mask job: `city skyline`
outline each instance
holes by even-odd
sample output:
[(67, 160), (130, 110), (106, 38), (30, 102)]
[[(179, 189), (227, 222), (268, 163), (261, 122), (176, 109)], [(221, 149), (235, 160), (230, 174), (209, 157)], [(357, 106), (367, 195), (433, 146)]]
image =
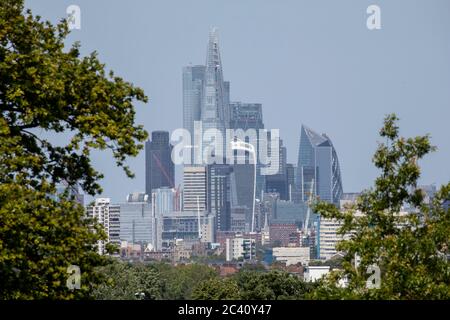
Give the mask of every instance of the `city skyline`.
[[(183, 65), (203, 63), (206, 46), (205, 41), (210, 26), (217, 25), (220, 31), (222, 58), (226, 70), (225, 79), (232, 81), (231, 94), (232, 99), (262, 103), (266, 128), (281, 128), (281, 136), (288, 150), (288, 162), (295, 163), (301, 123), (330, 135), (339, 155), (345, 192), (359, 191), (370, 186), (377, 173), (370, 160), (376, 147), (378, 130), (386, 113), (397, 112), (401, 119), (402, 135), (431, 134), (433, 143), (439, 147), (439, 151), (423, 161), (423, 184), (442, 183), (448, 180), (450, 168), (445, 164), (450, 152), (446, 122), (450, 100), (447, 88), (450, 84), (448, 61), (444, 60), (450, 49), (442, 40), (444, 28), (431, 27), (431, 22), (447, 24), (440, 17), (439, 11), (448, 8), (448, 3), (438, 2), (433, 9), (419, 3), (415, 8), (401, 1), (395, 4), (379, 1), (384, 13), (383, 29), (372, 34), (365, 26), (365, 2), (353, 9), (345, 1), (340, 4), (316, 5), (299, 3), (276, 9), (276, 13), (288, 15), (285, 23), (280, 20), (273, 22), (273, 32), (262, 23), (262, 16), (267, 17), (272, 8), (268, 3), (260, 7), (260, 11), (254, 14), (254, 27), (244, 27), (243, 17), (250, 12), (250, 4), (236, 4), (222, 5), (226, 13), (236, 9), (237, 21), (233, 26), (213, 14), (212, 7), (207, 6), (197, 13), (202, 1), (193, 2), (190, 7), (179, 3), (191, 16), (193, 27), (186, 30), (186, 38), (177, 37), (176, 29), (187, 22), (182, 18), (171, 28), (155, 17), (155, 13), (168, 11), (166, 4), (137, 2), (141, 11), (148, 6), (154, 9), (147, 12), (152, 18), (136, 25), (121, 25), (118, 6), (101, 1), (95, 4), (78, 0), (83, 16), (82, 29), (71, 32), (70, 40), (82, 40), (82, 54), (98, 49), (108, 66), (143, 88), (151, 99), (148, 107), (138, 106), (138, 122), (143, 124), (149, 132), (160, 130), (170, 131), (182, 126), (180, 71)], [(105, 154), (96, 153), (94, 159), (95, 166), (106, 175), (101, 183), (104, 189), (103, 195), (112, 198), (114, 202), (123, 201), (127, 193), (144, 190), (144, 178), (142, 174), (144, 152), (130, 161), (131, 168), (138, 176), (131, 181), (111, 162), (103, 161)], [(56, 4), (44, 1), (27, 1), (34, 12), (55, 21), (64, 16), (67, 3)], [(152, 29), (153, 22), (168, 27), (158, 35), (152, 33), (151, 44), (131, 42), (122, 36), (132, 28), (141, 27), (143, 31)], [(99, 9), (106, 10), (104, 25), (98, 30), (92, 30), (91, 15), (97, 17)], [(111, 35), (126, 42), (126, 51), (113, 52)], [(396, 45), (397, 37), (405, 27), (412, 29), (409, 38), (401, 37), (401, 45)], [(182, 51), (174, 54), (166, 39), (175, 39)], [(298, 8), (298, 21), (287, 11)], [(380, 72), (381, 66), (395, 66), (392, 71)], [(258, 54), (251, 61), (249, 53), (252, 46)], [(440, 48), (432, 56), (427, 47)], [(152, 73), (159, 76), (160, 83), (155, 82)], [(133, 8), (128, 14), (140, 16)], [(136, 58), (149, 52), (153, 52), (145, 58)], [(195, 17), (206, 16), (194, 24)], [(120, 61), (125, 55), (129, 57), (125, 63)], [(178, 169), (176, 185), (181, 181)], [(264, 45), (263, 39), (271, 39), (270, 43)], [(100, 41), (105, 34), (108, 41)], [(318, 25), (325, 27), (318, 32)], [(291, 36), (297, 32), (298, 38)], [(384, 54), (386, 47), (391, 49)]]

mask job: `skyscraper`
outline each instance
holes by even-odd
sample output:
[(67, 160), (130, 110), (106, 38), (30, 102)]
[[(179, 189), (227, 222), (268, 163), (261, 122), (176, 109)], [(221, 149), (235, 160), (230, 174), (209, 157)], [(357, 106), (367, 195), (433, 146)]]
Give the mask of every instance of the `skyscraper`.
[(279, 146), (278, 169), (279, 167), (278, 173), (273, 175), (268, 175), (265, 177), (266, 183), (266, 192), (273, 193), (280, 193), (280, 200), (289, 200), (288, 180), (287, 171), (287, 162), (286, 164), (287, 156), (287, 150), (280, 138)]
[[(258, 135), (260, 134), (259, 130), (264, 128), (262, 108), (262, 104), (256, 103), (230, 102), (230, 128), (236, 130), (242, 129), (244, 133), (250, 129), (255, 130), (257, 143), (250, 141), (250, 137), (244, 138), (246, 142), (254, 144), (254, 147), (256, 151), (257, 167), (256, 174), (256, 194), (260, 195), (262, 190), (265, 190), (265, 177), (261, 173), (261, 165), (259, 162), (259, 146), (261, 137)], [(237, 205), (248, 207), (251, 211), (253, 201), (254, 201), (252, 192), (254, 180), (254, 164), (250, 156), (247, 152), (245, 155), (245, 164), (233, 164), (237, 199)], [(237, 162), (237, 156), (234, 162)]]
[(224, 130), (228, 125), (229, 118), (228, 113), (228, 107), (226, 104), (227, 96), (229, 92), (229, 84), (224, 85), (222, 66), (218, 38), (217, 29), (213, 28), (210, 32), (207, 53), (203, 96), (201, 108), (201, 121), (202, 119), (204, 129), (214, 128), (222, 131), (224, 135)]
[(207, 166), (207, 206), (208, 212), (215, 215), (216, 227), (216, 231), (227, 231), (231, 230), (231, 180), (232, 166), (225, 164), (212, 164)]
[(300, 192), (302, 201), (307, 201), (310, 195), (311, 185), (314, 182), (313, 194), (323, 200), (334, 204), (338, 206), (343, 192), (340, 169), (337, 154), (330, 139), (325, 134), (320, 135), (302, 124), (301, 131), (297, 172), (297, 187)]
[(203, 96), (203, 88), (204, 84), (206, 67), (203, 65), (197, 65), (195, 66), (187, 66), (183, 68), (183, 127), (190, 132), (191, 138), (191, 145), (193, 145), (194, 131), (194, 121), (201, 121), (201, 108)]
[(151, 195), (153, 189), (164, 187), (174, 188), (174, 179), (175, 173), (174, 164), (171, 157), (172, 148), (173, 148), (169, 141), (169, 132), (165, 131), (154, 131), (152, 133), (151, 140), (147, 141), (145, 145), (145, 150), (146, 158), (145, 162), (146, 180), (146, 194)]

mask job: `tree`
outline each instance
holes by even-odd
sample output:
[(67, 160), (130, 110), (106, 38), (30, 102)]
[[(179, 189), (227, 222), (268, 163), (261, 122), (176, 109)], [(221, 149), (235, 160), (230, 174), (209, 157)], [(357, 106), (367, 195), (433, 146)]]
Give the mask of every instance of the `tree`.
[(162, 283), (160, 279), (159, 274), (153, 267), (140, 264), (128, 264), (124, 262), (115, 261), (103, 267), (100, 267), (98, 272), (103, 274), (106, 279), (98, 286), (93, 290), (93, 298), (100, 300), (156, 300), (161, 298), (162, 287)]
[(197, 300), (236, 300), (240, 298), (239, 288), (236, 282), (233, 279), (214, 278), (207, 280), (200, 283), (194, 288), (192, 295), (192, 299)]
[(160, 275), (160, 278), (163, 284), (162, 292), (162, 299), (175, 300), (191, 299), (194, 287), (203, 281), (209, 280), (218, 276), (217, 271), (209, 266), (195, 263), (193, 264), (172, 266), (166, 263), (159, 263), (153, 265)]
[[(399, 136), (398, 119), (395, 115), (388, 115), (379, 134), (387, 141), (380, 143), (373, 159), (375, 166), (381, 170), (381, 174), (375, 181), (375, 186), (371, 189), (363, 192), (356, 204), (341, 211), (333, 205), (323, 202), (316, 202), (314, 210), (322, 216), (337, 219), (342, 222), (341, 234), (352, 234), (352, 237), (339, 243), (337, 249), (346, 253), (342, 263), (343, 271), (331, 275), (311, 297), (316, 298), (335, 298), (339, 295), (343, 298), (376, 299), (450, 299), (450, 264), (448, 260), (450, 232), (450, 212), (442, 204), (450, 199), (450, 183), (441, 187), (431, 204), (425, 203), (423, 193), (416, 185), (421, 172), (417, 161), (436, 148), (430, 144), (429, 136), (420, 136), (407, 139)], [(368, 266), (375, 266), (381, 269), (380, 288), (369, 288), (366, 283), (370, 275), (366, 273)], [(414, 207), (414, 212), (406, 214), (399, 214), (404, 203)], [(347, 278), (349, 282), (347, 289), (339, 288), (336, 284), (337, 280)], [(359, 264), (355, 264), (355, 256), (360, 258)]]
[(303, 281), (303, 280), (294, 275), (284, 272), (276, 270), (273, 270), (269, 272), (243, 271), (238, 273), (235, 278), (239, 287), (241, 299), (246, 300), (278, 300), (299, 299), (303, 299), (307, 293), (311, 291), (312, 285)]
[[(85, 57), (81, 58), (78, 43), (66, 50), (63, 43), (68, 33), (67, 23), (63, 20), (55, 26), (24, 10), (23, 0), (4, 0), (0, 4), (0, 232), (0, 298), (71, 298), (87, 296), (90, 284), (85, 280), (94, 281), (97, 277), (93, 268), (106, 262), (95, 253), (94, 244), (105, 236), (98, 226), (84, 216), (82, 207), (74, 203), (67, 191), (58, 201), (51, 198), (57, 184), (65, 183), (70, 189), (79, 184), (85, 192), (94, 195), (101, 191), (98, 181), (103, 176), (91, 166), (90, 153), (95, 149), (110, 150), (118, 166), (122, 166), (129, 177), (133, 176), (125, 162), (128, 156), (136, 156), (143, 147), (147, 134), (143, 127), (135, 124), (134, 100), (146, 103), (147, 99), (142, 90), (114, 75), (112, 71), (107, 74), (104, 65), (100, 63), (95, 52)], [(74, 264), (80, 266), (82, 277), (82, 290), (69, 291), (66, 287), (67, 267)], [(56, 145), (44, 138), (41, 132), (69, 137), (66, 145)]]

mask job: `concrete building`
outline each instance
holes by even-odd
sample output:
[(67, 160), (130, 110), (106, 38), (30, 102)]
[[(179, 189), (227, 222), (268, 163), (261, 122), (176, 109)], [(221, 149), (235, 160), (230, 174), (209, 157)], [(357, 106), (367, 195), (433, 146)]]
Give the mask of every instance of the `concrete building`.
[(239, 259), (248, 260), (252, 260), (256, 258), (256, 242), (254, 239), (250, 239), (241, 237), (231, 239), (227, 238), (226, 241), (226, 261), (239, 260)]
[(183, 211), (206, 211), (206, 168), (202, 166), (185, 166), (183, 176)]
[(307, 282), (314, 282), (320, 279), (324, 276), (330, 272), (330, 266), (307, 266), (304, 272), (304, 281)]
[(310, 260), (310, 247), (273, 247), (273, 257), (276, 261), (280, 261), (286, 264), (286, 266), (293, 265), (300, 263), (304, 265), (308, 264)]
[(107, 240), (99, 240), (97, 243), (97, 249), (99, 254), (105, 254), (105, 248), (107, 243), (111, 243), (120, 246), (120, 205), (112, 205), (110, 198), (96, 198), (93, 206), (88, 206), (86, 207), (88, 217), (93, 218), (100, 224), (102, 225), (104, 229), (107, 236)]

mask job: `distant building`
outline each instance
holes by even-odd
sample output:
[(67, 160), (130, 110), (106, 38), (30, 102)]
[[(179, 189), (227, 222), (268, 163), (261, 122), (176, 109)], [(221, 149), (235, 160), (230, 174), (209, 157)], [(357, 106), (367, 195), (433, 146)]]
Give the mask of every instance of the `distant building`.
[(105, 254), (106, 244), (111, 243), (120, 246), (120, 205), (112, 205), (110, 198), (96, 198), (93, 206), (87, 206), (87, 213), (88, 217), (93, 218), (100, 224), (104, 227), (105, 232), (107, 236), (107, 240), (99, 240), (97, 243), (97, 249), (99, 254)]
[(296, 224), (281, 223), (277, 224), (271, 224), (269, 228), (270, 240), (272, 246), (281, 246), (286, 247), (290, 245), (299, 245), (299, 238), (297, 226)]
[(212, 164), (207, 166), (207, 211), (215, 216), (216, 224), (216, 230), (221, 231), (227, 231), (231, 230), (231, 180), (232, 166), (225, 164)]
[[(195, 66), (187, 66), (183, 68), (183, 76), (182, 74), (183, 82), (183, 127), (188, 130), (191, 136), (191, 145), (194, 145), (194, 121), (201, 121), (201, 109), (203, 94), (204, 90), (203, 90), (205, 79), (205, 74), (206, 66), (202, 65), (197, 65)], [(191, 162), (193, 158), (193, 148), (191, 151)]]
[(304, 272), (304, 281), (307, 282), (314, 282), (320, 279), (330, 272), (330, 266), (307, 266)]
[(239, 237), (238, 238), (226, 239), (226, 261), (239, 260), (239, 259), (248, 260), (252, 260), (256, 258), (256, 243), (254, 239), (250, 239)]
[[(263, 190), (265, 190), (265, 176), (261, 175), (261, 167), (259, 153), (260, 147), (259, 147), (261, 139), (259, 130), (264, 129), (262, 105), (257, 103), (230, 102), (230, 109), (231, 114), (230, 121), (230, 128), (236, 130), (241, 130), (245, 132), (250, 129), (255, 130), (256, 136), (256, 143), (252, 141), (250, 136), (247, 141), (253, 145), (256, 151), (257, 166), (256, 171), (256, 194), (260, 195)], [(253, 182), (255, 181), (253, 164), (251, 155), (247, 153), (245, 156), (245, 164), (234, 164), (235, 172), (241, 172), (236, 174), (237, 182), (238, 195), (245, 194), (252, 199), (250, 200), (244, 200), (245, 202), (240, 201), (238, 205), (247, 205), (250, 209), (253, 196)], [(251, 187), (247, 187), (250, 183)], [(246, 140), (245, 138), (241, 140)]]
[(246, 221), (247, 207), (243, 206), (239, 207), (232, 207), (231, 210), (231, 231), (236, 232), (241, 232), (241, 233), (246, 231)]
[(169, 136), (169, 132), (165, 131), (154, 131), (152, 134), (151, 139), (145, 143), (145, 167), (146, 181), (145, 179), (146, 187), (146, 194), (151, 195), (153, 190), (164, 187), (174, 188), (174, 179), (175, 173), (174, 164), (171, 157), (173, 147), (170, 143)]
[[(299, 203), (295, 203), (290, 201), (278, 200), (275, 203), (275, 209), (272, 221), (275, 223), (294, 223), (300, 226), (305, 222), (307, 209), (307, 204), (303, 202)], [(310, 218), (312, 221), (314, 215), (311, 215)]]
[(134, 245), (139, 244), (143, 249), (150, 243), (155, 250), (159, 249), (161, 245), (157, 238), (157, 234), (158, 222), (157, 217), (152, 210), (152, 204), (150, 203), (148, 195), (144, 193), (133, 193), (127, 196), (127, 202), (117, 204), (120, 208), (120, 240), (125, 241), (129, 244)]
[(319, 250), (319, 258), (323, 260), (328, 260), (332, 257), (337, 254), (336, 246), (339, 241), (343, 240), (343, 236), (337, 233), (342, 226), (342, 222), (333, 219), (321, 217), (320, 220), (319, 237), (320, 241)]
[(308, 264), (310, 260), (310, 247), (273, 247), (273, 257), (276, 261), (280, 261), (286, 264), (287, 266), (295, 264), (300, 263), (304, 265)]
[(182, 239), (186, 243), (190, 242), (192, 243), (201, 241), (204, 242), (213, 242), (215, 237), (214, 230), (214, 216), (209, 214), (205, 211), (201, 212), (193, 211), (184, 211), (180, 212), (172, 212), (162, 215), (162, 228), (160, 236), (162, 243), (162, 247), (166, 249), (173, 248), (173, 246), (178, 239)]
[(297, 188), (301, 193), (301, 197), (302, 201), (307, 201), (310, 197), (311, 186), (314, 182), (313, 192), (313, 196), (318, 196), (321, 200), (330, 202), (339, 207), (339, 202), (342, 196), (343, 190), (339, 163), (336, 151), (329, 137), (324, 134), (320, 135), (302, 124), (301, 132), (297, 171)]
[(185, 166), (183, 176), (183, 211), (206, 211), (206, 168), (202, 166), (192, 166), (194, 167)]
[(67, 198), (72, 200), (78, 203), (83, 206), (84, 206), (84, 196), (80, 191), (79, 185), (78, 184), (71, 186), (69, 186), (67, 182), (63, 181), (56, 186), (56, 194), (52, 195), (51, 198), (57, 201), (59, 201), (60, 197), (65, 193), (67, 193)]
[[(279, 168), (277, 174), (269, 175), (265, 177), (266, 181), (266, 185), (265, 190), (269, 193), (278, 193), (281, 200), (289, 200), (289, 189), (288, 185), (287, 164), (286, 162), (287, 158), (287, 149), (283, 146), (283, 142), (280, 138), (279, 145), (279, 154), (278, 163)], [(292, 171), (290, 168), (290, 174)]]
[(176, 203), (176, 189), (165, 187), (154, 189), (153, 188), (152, 197), (154, 205), (155, 215), (160, 215), (164, 213), (175, 211)]

